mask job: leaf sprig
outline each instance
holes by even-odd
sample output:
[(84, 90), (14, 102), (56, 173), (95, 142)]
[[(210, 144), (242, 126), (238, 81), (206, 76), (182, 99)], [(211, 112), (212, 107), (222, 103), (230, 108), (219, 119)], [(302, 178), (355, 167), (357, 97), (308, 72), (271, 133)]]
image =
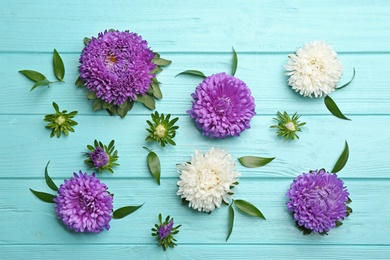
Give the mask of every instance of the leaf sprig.
[[(266, 219), (260, 210), (255, 206), (249, 202), (248, 201), (236, 199), (237, 200), (233, 200), (229, 207), (229, 213), (228, 230), (228, 234), (226, 240), (226, 242), (229, 238), (233, 230), (234, 220), (234, 208), (235, 208), (240, 212), (246, 215), (260, 218), (264, 220), (266, 220)], [(234, 205), (236, 207), (233, 207), (233, 203)]]
[(46, 76), (39, 72), (32, 70), (21, 70), (18, 72), (22, 74), (26, 77), (34, 82), (34, 84), (31, 89), (30, 91), (31, 91), (40, 86), (50, 86), (50, 84), (58, 83), (60, 82), (64, 83), (65, 69), (63, 61), (56, 49), (54, 49), (53, 54), (53, 68), (55, 76), (57, 79), (57, 81), (49, 81)]
[(50, 123), (44, 127), (52, 129), (51, 136), (50, 134), (51, 139), (54, 135), (56, 135), (58, 139), (60, 137), (62, 132), (67, 136), (68, 136), (69, 132), (74, 132), (73, 126), (77, 125), (78, 123), (71, 119), (78, 113), (77, 111), (73, 111), (67, 114), (67, 110), (60, 111), (58, 105), (54, 102), (53, 101), (52, 105), (55, 110), (56, 114), (49, 114), (45, 116), (44, 121)]

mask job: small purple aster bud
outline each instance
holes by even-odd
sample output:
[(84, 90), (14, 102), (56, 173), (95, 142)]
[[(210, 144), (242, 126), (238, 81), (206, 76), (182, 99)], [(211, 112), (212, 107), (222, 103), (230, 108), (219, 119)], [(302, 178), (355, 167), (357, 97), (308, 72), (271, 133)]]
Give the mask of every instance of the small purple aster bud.
[(347, 203), (349, 194), (342, 180), (337, 177), (337, 175), (327, 172), (323, 169), (317, 171), (313, 171), (299, 175), (292, 183), (289, 190), (286, 195), (291, 200), (287, 202), (288, 210), (292, 213), (297, 225), (311, 231), (321, 233), (326, 233), (332, 228), (336, 227), (337, 221), (340, 221), (347, 216)]
[(194, 118), (198, 128), (203, 131), (203, 135), (209, 136), (212, 138), (224, 138), (228, 136), (239, 136), (241, 132), (250, 127), (250, 120), (255, 114), (255, 103), (250, 90), (243, 81), (233, 76), (228, 75), (225, 73), (218, 73), (205, 78), (203, 82), (198, 85), (192, 96), (194, 100), (192, 103), (192, 109), (187, 111), (191, 118)]
[(168, 224), (164, 224), (159, 227), (158, 232), (160, 237), (160, 241), (161, 240), (167, 237), (170, 233), (174, 224), (173, 220), (171, 220)]
[(93, 163), (96, 168), (102, 167), (106, 165), (108, 165), (107, 164), (109, 160), (107, 153), (100, 147), (97, 147), (94, 151), (90, 153), (90, 156)]
[(99, 233), (105, 229), (107, 230), (110, 228), (109, 223), (112, 217), (113, 205), (113, 196), (110, 195), (107, 190), (107, 186), (94, 176), (96, 174), (89, 175), (80, 171), (79, 174), (74, 173), (74, 177), (67, 180), (59, 187), (57, 197), (54, 199), (57, 216), (68, 228), (73, 230), (76, 232), (86, 232)]

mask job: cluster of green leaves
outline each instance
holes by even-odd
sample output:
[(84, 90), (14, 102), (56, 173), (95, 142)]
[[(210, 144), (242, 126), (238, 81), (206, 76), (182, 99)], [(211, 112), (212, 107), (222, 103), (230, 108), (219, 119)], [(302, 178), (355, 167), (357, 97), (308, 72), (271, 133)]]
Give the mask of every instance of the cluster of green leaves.
[[(207, 77), (205, 75), (203, 72), (196, 70), (187, 70), (182, 72), (181, 72), (176, 75), (175, 77), (178, 77), (176, 76), (184, 74), (196, 76), (203, 78), (203, 79)], [(238, 57), (236, 52), (234, 48), (232, 48), (233, 52), (232, 65), (232, 70), (231, 75), (234, 76), (235, 76), (236, 71), (238, 66)]]
[[(86, 97), (90, 100), (94, 100), (93, 102), (92, 109), (95, 110), (105, 109), (111, 115), (118, 115), (122, 118), (126, 116), (128, 112), (132, 109), (135, 101), (142, 103), (146, 107), (152, 110), (156, 109), (155, 108), (155, 100), (163, 98), (162, 92), (160, 88), (160, 83), (155, 76), (162, 71), (164, 70), (161, 68), (170, 65), (172, 61), (165, 59), (163, 59), (159, 53), (154, 52), (155, 55), (152, 61), (155, 65), (156, 63), (156, 68), (149, 73), (156, 75), (152, 78), (152, 82), (149, 86), (149, 89), (145, 95), (138, 95), (136, 99), (132, 101), (128, 99), (123, 103), (119, 105), (115, 105), (111, 103), (106, 102), (96, 96), (95, 92), (88, 92)], [(76, 87), (85, 87), (85, 83), (79, 76), (75, 83)], [(91, 39), (86, 37), (84, 39), (84, 44), (87, 46)], [(108, 31), (116, 31), (111, 29)]]
[(51, 84), (61, 82), (65, 82), (63, 81), (65, 74), (65, 68), (62, 59), (56, 49), (54, 49), (53, 56), (53, 66), (55, 77), (59, 80), (53, 82), (48, 80), (46, 76), (39, 72), (32, 70), (20, 70), (19, 72), (34, 82), (34, 84), (31, 89), (30, 91), (40, 86), (48, 86)]
[(278, 115), (277, 118), (273, 118), (279, 123), (277, 125), (273, 125), (269, 127), (272, 128), (276, 128), (278, 129), (277, 134), (277, 136), (280, 136), (285, 137), (286, 140), (294, 140), (295, 138), (300, 139), (296, 132), (301, 132), (301, 127), (307, 123), (303, 122), (299, 122), (300, 115), (298, 115), (295, 112), (291, 118), (285, 110), (283, 114), (278, 111)]
[(169, 113), (166, 117), (162, 112), (161, 116), (157, 111), (151, 114), (152, 122), (148, 120), (146, 121), (150, 128), (145, 129), (150, 133), (145, 140), (151, 142), (157, 141), (164, 148), (166, 144), (170, 144), (174, 146), (177, 144), (172, 140), (176, 135), (176, 131), (179, 127), (175, 125), (179, 118), (177, 117), (170, 120), (171, 115)]
[(162, 222), (162, 216), (160, 213), (158, 217), (159, 223), (160, 224), (155, 224), (154, 228), (150, 229), (152, 230), (152, 236), (156, 237), (156, 238), (160, 247), (161, 245), (163, 249), (165, 252), (167, 248), (170, 247), (172, 248), (178, 244), (174, 243), (178, 241), (172, 236), (175, 235), (179, 233), (179, 228), (182, 226), (180, 225), (173, 227), (172, 228), (170, 234), (166, 237), (162, 239), (161, 240), (158, 231), (160, 227), (164, 225), (168, 225), (172, 220), (173, 223), (173, 218), (170, 218), (169, 214), (166, 218), (164, 222)]
[[(324, 99), (324, 102), (328, 110), (335, 116), (341, 119), (346, 120), (352, 120), (348, 118), (341, 112), (341, 111), (335, 102), (331, 97), (327, 95)], [(353, 75), (350, 81), (343, 85), (334, 89), (339, 90), (347, 86), (352, 82), (355, 77), (355, 69), (353, 69)]]
[(77, 111), (73, 111), (68, 114), (66, 110), (60, 111), (58, 105), (54, 102), (53, 101), (52, 105), (55, 110), (56, 114), (49, 114), (45, 116), (44, 121), (50, 123), (44, 127), (52, 129), (51, 136), (50, 134), (51, 139), (54, 135), (56, 135), (58, 139), (60, 137), (62, 132), (67, 136), (68, 136), (69, 132), (74, 132), (73, 126), (77, 125), (78, 123), (71, 119), (78, 113)]
[[(228, 206), (229, 211), (228, 234), (226, 240), (226, 242), (229, 238), (233, 230), (235, 213), (234, 212), (234, 208), (235, 208), (240, 212), (247, 215), (257, 217), (266, 220), (266, 219), (260, 210), (255, 206), (249, 202), (244, 200), (240, 200), (236, 199), (238, 200), (233, 200), (229, 207)], [(233, 207), (233, 203), (234, 205), (236, 207)]]
[(143, 147), (149, 151), (149, 152), (147, 156), (147, 162), (149, 170), (153, 177), (160, 186), (161, 165), (159, 158), (155, 152), (146, 147)]
[(100, 173), (104, 170), (106, 170), (111, 173), (115, 173), (114, 172), (112, 168), (121, 165), (115, 162), (119, 159), (118, 154), (119, 153), (115, 149), (115, 141), (113, 140), (110, 142), (108, 146), (103, 144), (102, 142), (95, 140), (94, 141), (94, 145), (87, 145), (87, 149), (91, 152), (86, 153), (87, 158), (84, 162), (91, 168), (95, 168), (95, 166), (91, 158), (90, 153), (95, 151), (98, 147), (102, 148), (105, 153), (106, 153), (108, 157), (108, 161), (106, 165), (97, 168)]
[[(114, 211), (113, 212), (113, 218), (115, 219), (119, 219), (124, 217), (134, 212), (144, 205), (142, 203), (141, 205), (135, 206), (128, 206), (122, 207)], [(34, 190), (30, 188), (30, 190), (36, 197), (45, 202), (50, 203), (55, 203), (54, 201), (55, 195), (47, 193)], [(45, 179), (47, 186), (51, 189), (56, 192), (58, 192), (58, 188), (57, 186), (49, 175), (48, 172), (48, 166), (50, 162), (49, 160), (45, 168)], [(113, 196), (113, 194), (110, 195)]]

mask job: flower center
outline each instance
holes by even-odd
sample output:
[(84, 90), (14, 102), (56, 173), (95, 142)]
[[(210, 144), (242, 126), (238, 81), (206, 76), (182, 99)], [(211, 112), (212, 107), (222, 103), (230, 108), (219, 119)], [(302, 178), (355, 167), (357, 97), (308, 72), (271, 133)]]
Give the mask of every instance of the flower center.
[(116, 63), (117, 62), (117, 58), (113, 55), (112, 54), (110, 55), (106, 58), (106, 62), (111, 63)]
[(93, 196), (86, 194), (81, 194), (79, 198), (80, 205), (82, 205), (85, 209), (86, 211), (90, 213), (94, 212), (96, 207), (95, 204), (95, 198)]
[(159, 124), (156, 128), (154, 132), (154, 134), (161, 138), (163, 138), (164, 137), (166, 132), (166, 128), (161, 124)]
[(220, 97), (213, 102), (215, 112), (219, 114), (225, 114), (230, 112), (231, 110), (231, 105), (230, 98), (226, 97)]
[(210, 190), (214, 188), (219, 185), (220, 182), (219, 175), (215, 170), (209, 169), (202, 169), (199, 174), (198, 177), (199, 188), (203, 190)]
[(66, 121), (64, 117), (60, 115), (61, 116), (59, 116), (55, 119), (55, 123), (59, 125), (61, 125)]
[(286, 123), (285, 126), (287, 129), (287, 130), (292, 131), (296, 131), (296, 129), (294, 123), (290, 121), (291, 122)]

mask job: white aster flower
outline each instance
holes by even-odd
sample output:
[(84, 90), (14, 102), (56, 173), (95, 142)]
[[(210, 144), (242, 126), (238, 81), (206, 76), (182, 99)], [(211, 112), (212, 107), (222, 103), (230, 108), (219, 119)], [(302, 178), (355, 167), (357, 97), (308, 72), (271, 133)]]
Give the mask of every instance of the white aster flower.
[(178, 167), (180, 175), (180, 180), (176, 183), (179, 187), (177, 195), (189, 202), (189, 206), (199, 211), (211, 212), (216, 208), (220, 207), (223, 201), (229, 203), (228, 199), (232, 199), (233, 192), (235, 191), (231, 189), (238, 183), (238, 177), (241, 175), (236, 170), (235, 164), (232, 160), (232, 156), (225, 151), (218, 148), (212, 148), (205, 153), (195, 150), (195, 154), (193, 155), (190, 163), (180, 164)]
[(336, 89), (335, 88), (343, 73), (341, 62), (337, 59), (337, 54), (328, 43), (321, 41), (316, 41), (305, 44), (302, 48), (299, 48), (295, 54), (289, 54), (287, 64), (284, 66), (287, 71), (286, 75), (290, 76), (288, 80), (288, 83), (295, 91), (304, 96), (315, 97), (320, 97), (324, 94), (327, 95)]

